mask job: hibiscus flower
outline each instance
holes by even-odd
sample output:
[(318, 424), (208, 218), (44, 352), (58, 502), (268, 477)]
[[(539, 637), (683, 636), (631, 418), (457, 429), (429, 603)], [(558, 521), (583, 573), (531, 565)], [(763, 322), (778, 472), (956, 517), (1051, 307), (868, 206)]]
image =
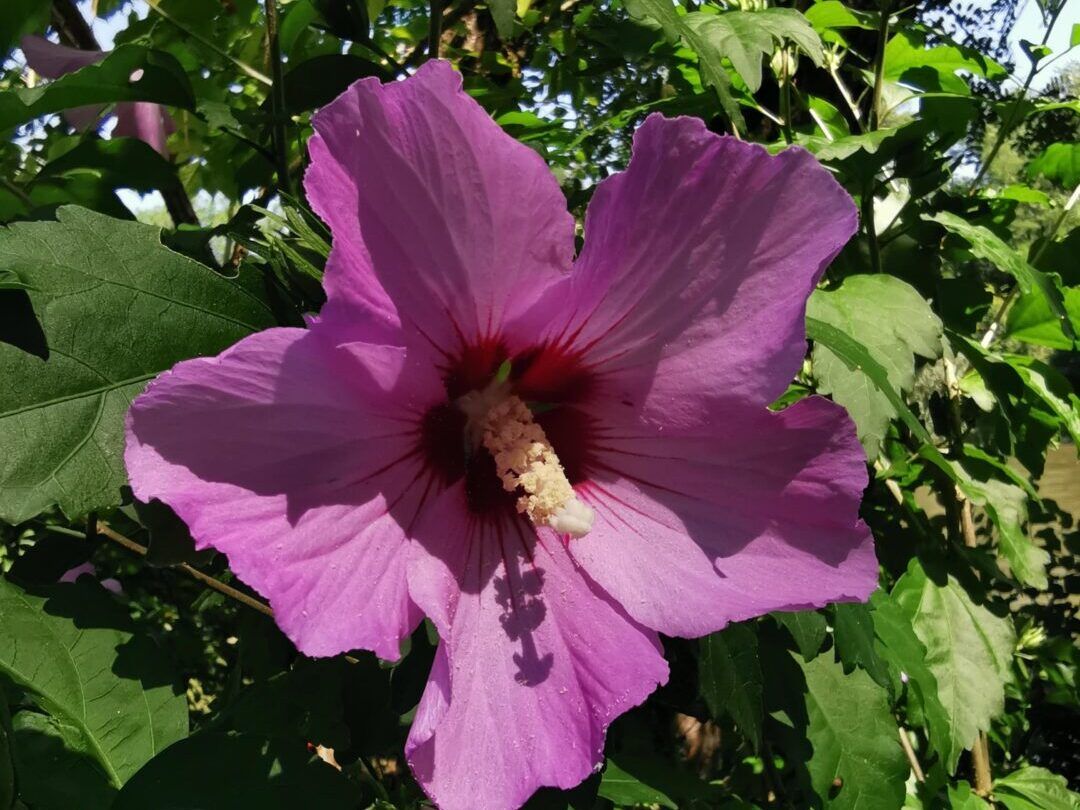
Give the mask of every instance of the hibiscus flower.
[[(54, 43), (40, 36), (30, 35), (21, 38), (20, 45), (28, 66), (43, 77), (50, 79), (56, 79), (104, 59), (109, 54), (98, 50), (81, 50)], [(142, 140), (164, 156), (168, 157), (166, 146), (167, 135), (175, 129), (172, 120), (161, 105), (148, 102), (120, 102), (115, 107), (117, 122), (112, 134), (116, 137), (132, 137)], [(66, 110), (63, 115), (70, 125), (78, 130), (85, 130), (97, 124), (102, 117), (103, 108), (95, 106), (86, 106)]]
[(814, 396), (776, 413), (767, 408), (785, 389), (805, 356), (805, 303), (820, 274), (857, 227), (853, 202), (809, 154), (796, 148), (772, 157), (762, 148), (708, 132), (700, 119), (649, 117), (636, 133), (630, 167), (599, 184), (588, 211), (583, 252), (574, 260), (574, 224), (557, 183), (538, 154), (507, 136), (461, 88), (461, 78), (445, 63), (432, 61), (401, 83), (360, 80), (316, 116), (306, 194), (334, 233), (325, 279), (328, 301), (309, 329), (275, 328), (245, 339), (217, 357), (183, 362), (153, 382), (130, 409), (126, 461), (136, 496), (165, 500), (187, 522), (199, 545), (225, 552), (236, 575), (270, 599), (278, 624), (305, 654), (322, 657), (361, 647), (391, 660), (424, 615), (435, 624), (441, 643), (406, 745), (407, 760), (423, 789), (443, 808), (513, 808), (543, 785), (573, 787), (600, 766), (606, 727), (668, 678), (657, 633), (695, 637), (761, 614), (867, 598), (878, 578), (871, 536), (857, 514), (867, 468), (851, 422), (839, 406)]

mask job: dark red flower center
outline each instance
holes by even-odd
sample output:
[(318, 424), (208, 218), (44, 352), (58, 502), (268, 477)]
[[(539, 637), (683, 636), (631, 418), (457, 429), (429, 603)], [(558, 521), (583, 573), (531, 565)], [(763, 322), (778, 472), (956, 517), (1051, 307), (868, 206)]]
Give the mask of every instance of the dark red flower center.
[(527, 404), (557, 453), (570, 483), (575, 484), (585, 478), (589, 448), (588, 416), (574, 405), (584, 402), (593, 386), (593, 376), (575, 353), (554, 345), (536, 346), (511, 356), (500, 339), (488, 339), (464, 347), (442, 370), (448, 400), (429, 410), (422, 423), (422, 446), (428, 463), (449, 484), (465, 478), (470, 507), (477, 513), (514, 506), (515, 496), (504, 489), (496, 472), (496, 465), (490, 454), (470, 447), (466, 437), (467, 416), (457, 403), (465, 395), (486, 389), (509, 361), (508, 389)]

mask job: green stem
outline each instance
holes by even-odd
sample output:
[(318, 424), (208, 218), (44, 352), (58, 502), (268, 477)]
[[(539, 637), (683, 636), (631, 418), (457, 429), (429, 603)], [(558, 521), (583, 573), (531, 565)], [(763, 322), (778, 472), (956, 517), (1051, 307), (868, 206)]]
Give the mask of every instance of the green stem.
[(286, 123), (288, 119), (285, 107), (284, 85), (279, 36), (278, 14), (275, 0), (265, 0), (267, 50), (273, 81), (270, 94), (273, 118), (272, 127), (272, 138), (274, 147), (278, 188), (289, 194), (291, 187), (288, 160), (288, 143), (286, 135)]
[(872, 131), (878, 129), (881, 100), (884, 82), (883, 76), (885, 63), (885, 53), (888, 34), (891, 4), (887, 4), (880, 10), (880, 20), (878, 30), (878, 37), (874, 68), (874, 82), (871, 105), (868, 118), (868, 129)]

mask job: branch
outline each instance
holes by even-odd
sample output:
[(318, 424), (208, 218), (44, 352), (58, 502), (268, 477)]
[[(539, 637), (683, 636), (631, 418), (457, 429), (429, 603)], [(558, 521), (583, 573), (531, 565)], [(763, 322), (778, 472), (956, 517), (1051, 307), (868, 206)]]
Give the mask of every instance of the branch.
[[(180, 564), (175, 567), (214, 590), (259, 612), (272, 618), (273, 612), (269, 605), (246, 594), (202, 572), (187, 564)], [(146, 556), (147, 548), (114, 530), (105, 522), (97, 521), (97, 530), (99, 534), (106, 537), (121, 546), (141, 556)]]

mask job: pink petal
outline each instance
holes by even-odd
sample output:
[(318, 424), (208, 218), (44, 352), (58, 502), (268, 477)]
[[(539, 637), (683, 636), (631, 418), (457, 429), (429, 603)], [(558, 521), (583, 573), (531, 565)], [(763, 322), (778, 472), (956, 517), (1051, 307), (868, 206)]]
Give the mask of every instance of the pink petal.
[(811, 398), (780, 412), (717, 407), (707, 428), (671, 435), (636, 426), (615, 426), (597, 436), (588, 481), (579, 486), (579, 495), (597, 511), (593, 531), (570, 544), (571, 553), (593, 579), (618, 600), (637, 621), (664, 634), (693, 637), (718, 630), (726, 624), (777, 610), (800, 610), (836, 601), (865, 600), (876, 586), (878, 571), (871, 533), (858, 517), (859, 503), (867, 478), (863, 454), (847, 412), (827, 399)]
[(422, 334), (438, 349), (451, 352), (461, 342), (492, 334), (535, 301), (543, 289), (568, 269), (573, 255), (573, 222), (557, 183), (539, 155), (506, 135), (462, 89), (461, 77), (445, 62), (432, 60), (406, 81), (381, 84), (375, 79), (360, 80), (315, 116), (316, 135), (310, 143), (312, 166), (304, 182), (315, 210), (331, 225), (336, 249), (325, 278), (329, 301), (321, 316), (329, 322), (354, 323), (359, 318), (402, 323), (407, 334)]
[(50, 79), (55, 79), (100, 61), (106, 56), (105, 52), (97, 50), (82, 50), (54, 43), (43, 37), (35, 35), (26, 35), (19, 42), (28, 66), (43, 77)]
[(407, 594), (405, 529), (433, 485), (416, 446), (419, 420), (425, 409), (445, 396), (436, 375), (408, 367), (403, 349), (362, 344), (335, 345), (325, 329), (272, 329), (246, 338), (218, 357), (184, 361), (152, 383), (134, 403), (129, 414), (126, 462), (135, 495), (144, 501), (155, 497), (169, 504), (188, 525), (200, 548), (213, 547), (225, 553), (235, 574), (270, 600), (277, 622), (303, 653), (328, 656), (361, 646), (392, 660), (398, 656), (400, 640), (413, 629), (421, 616)]
[(116, 108), (117, 124), (113, 132), (113, 137), (133, 137), (142, 140), (162, 155), (168, 157), (166, 142), (168, 134), (173, 129), (171, 119), (161, 105), (147, 102), (126, 102), (118, 104)]
[[(56, 79), (87, 66), (99, 62), (106, 56), (105, 52), (94, 50), (82, 50), (54, 43), (43, 37), (35, 35), (26, 35), (19, 42), (28, 66), (43, 77), (50, 79)], [(87, 130), (96, 124), (104, 108), (103, 106), (81, 106), (68, 109), (63, 112), (64, 119), (75, 129), (81, 131)]]
[(494, 810), (519, 807), (539, 786), (572, 787), (588, 777), (602, 762), (605, 729), (621, 713), (640, 703), (668, 674), (656, 636), (637, 625), (573, 563), (558, 537), (540, 538), (520, 519), (501, 512), (478, 516), (466, 510), (464, 484), (458, 483), (431, 506), (417, 532), (410, 564), (410, 593), (438, 628), (442, 640), (429, 683), (417, 712), (406, 748), (410, 766), (421, 785), (442, 810), (482, 806)]
[(611, 395), (662, 424), (691, 423), (701, 418), (703, 399), (736, 400), (766, 405), (784, 391), (805, 355), (804, 304), (823, 270), (856, 230), (856, 209), (850, 198), (808, 152), (793, 148), (771, 157), (762, 147), (713, 134), (696, 118), (667, 119), (653, 114), (636, 132), (629, 169), (602, 182), (587, 212), (584, 249), (569, 280), (549, 291), (546, 301), (520, 327), (568, 343), (616, 389)]

